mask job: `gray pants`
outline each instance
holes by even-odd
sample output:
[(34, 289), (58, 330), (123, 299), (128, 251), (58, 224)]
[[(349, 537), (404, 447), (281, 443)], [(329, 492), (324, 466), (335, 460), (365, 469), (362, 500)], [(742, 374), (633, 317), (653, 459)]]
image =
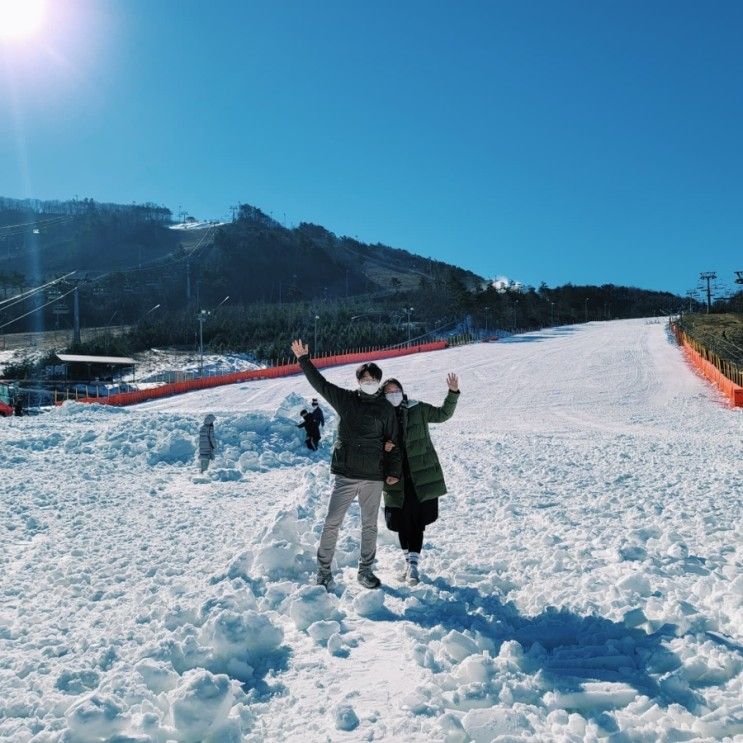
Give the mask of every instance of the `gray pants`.
[(331, 564), (337, 541), (340, 527), (348, 509), (354, 498), (358, 497), (360, 507), (362, 524), (361, 535), (361, 549), (359, 569), (371, 568), (375, 560), (377, 535), (377, 522), (383, 486), (383, 482), (348, 478), (336, 475), (334, 487), (331, 496), (317, 554), (318, 563), (321, 568), (330, 569)]

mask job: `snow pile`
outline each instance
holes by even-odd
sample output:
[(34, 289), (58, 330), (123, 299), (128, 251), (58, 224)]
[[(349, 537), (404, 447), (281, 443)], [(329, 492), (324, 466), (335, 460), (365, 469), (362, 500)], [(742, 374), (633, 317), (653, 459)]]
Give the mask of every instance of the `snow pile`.
[[(331, 629), (335, 629), (336, 622), (326, 621), (337, 616), (337, 599), (331, 595), (321, 586), (304, 586), (294, 595), (289, 603), (289, 614), (299, 630), (308, 630), (309, 626), (314, 626), (314, 632), (324, 634), (320, 628), (324, 626), (326, 632)], [(331, 631), (328, 637), (335, 633)]]
[(338, 730), (350, 732), (356, 729), (359, 724), (359, 720), (351, 705), (343, 704), (337, 707), (334, 712), (335, 722), (335, 726)]
[[(0, 463), (25, 450), (38, 451), (62, 447), (67, 456), (96, 456), (105, 464), (134, 459), (140, 466), (191, 466), (197, 455), (198, 431), (204, 419), (200, 416), (176, 414), (142, 415), (131, 410), (68, 402), (49, 414), (51, 418), (64, 418), (68, 424), (62, 430), (40, 437), (12, 437), (0, 451)], [(308, 451), (305, 446), (303, 430), (296, 427), (297, 418), (275, 417), (260, 413), (236, 415), (218, 413), (214, 431), (218, 442), (214, 461), (206, 475), (211, 479), (225, 481), (241, 479), (243, 472), (262, 471), (305, 464), (309, 455), (318, 460), (323, 454)], [(91, 425), (100, 423), (102, 418), (112, 419), (104, 434)], [(283, 404), (282, 410), (291, 406), (291, 400)], [(321, 448), (327, 447), (327, 442), (321, 442)]]

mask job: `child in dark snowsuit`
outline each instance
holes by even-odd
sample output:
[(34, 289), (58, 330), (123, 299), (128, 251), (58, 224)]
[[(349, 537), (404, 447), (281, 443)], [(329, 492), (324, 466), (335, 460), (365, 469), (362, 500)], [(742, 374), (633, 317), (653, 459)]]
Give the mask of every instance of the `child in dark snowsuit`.
[(313, 451), (317, 450), (321, 436), (320, 435), (320, 428), (317, 419), (311, 414), (307, 410), (303, 409), (300, 414), (304, 420), (296, 426), (305, 429), (306, 438), (305, 441), (307, 448)]

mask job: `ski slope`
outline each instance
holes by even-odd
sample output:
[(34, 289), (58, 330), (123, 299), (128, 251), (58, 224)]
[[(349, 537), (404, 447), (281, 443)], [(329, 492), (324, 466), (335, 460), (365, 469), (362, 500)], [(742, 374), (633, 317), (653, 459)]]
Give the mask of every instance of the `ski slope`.
[[(332, 483), (328, 462), (336, 421), (330, 409), (320, 452), (307, 453), (295, 421), (313, 393), (303, 377), (255, 382), (203, 391), (123, 410), (69, 404), (45, 417), (2, 421), (0, 531), (0, 738), (15, 741), (360, 741), (634, 741), (743, 740), (743, 547), (740, 539), (743, 447), (743, 415), (689, 368), (662, 323), (623, 321), (559, 328), (501, 341), (384, 361), (383, 371), (402, 380), (410, 397), (441, 403), (447, 371), (458, 372), (463, 395), (453, 420), (431, 429), (451, 492), (440, 501), (440, 520), (426, 530), (420, 586), (399, 584), (400, 550), (381, 520), (377, 569), (384, 589), (367, 592), (355, 582), (359, 526), (358, 509), (351, 508), (339, 540), (337, 590), (332, 595), (313, 585), (314, 554)], [(220, 450), (206, 477), (197, 475), (194, 459), (198, 428), (205, 412), (215, 413)], [(332, 382), (353, 386), (353, 366), (325, 370)]]

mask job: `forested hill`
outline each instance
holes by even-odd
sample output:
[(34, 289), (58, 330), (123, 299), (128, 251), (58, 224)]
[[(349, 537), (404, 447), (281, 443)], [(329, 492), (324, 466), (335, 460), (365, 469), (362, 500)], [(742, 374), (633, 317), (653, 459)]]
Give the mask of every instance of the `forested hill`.
[[(78, 287), (80, 318), (83, 328), (130, 324), (138, 328), (119, 350), (124, 353), (159, 345), (191, 347), (198, 337), (196, 317), (201, 308), (211, 313), (203, 328), (204, 342), (211, 348), (252, 351), (262, 358), (276, 358), (287, 349), (291, 337), (316, 335), (324, 350), (388, 344), (447, 331), (486, 335), (493, 330), (517, 330), (588, 321), (667, 314), (678, 311), (685, 300), (672, 294), (611, 285), (589, 286), (535, 287), (495, 284), (461, 268), (379, 244), (368, 245), (348, 237), (338, 237), (321, 226), (305, 223), (288, 229), (252, 205), (241, 205), (230, 223), (174, 224), (169, 209), (152, 204), (132, 205), (103, 204), (90, 200), (63, 202), (26, 202), (0, 198), (0, 296), (7, 297), (73, 270), (77, 274), (52, 288), (0, 309), (0, 324), (10, 332), (71, 327), (74, 287)], [(508, 257), (493, 255), (493, 273)]]
[(132, 268), (146, 262), (166, 257), (178, 248), (178, 235), (168, 228), (172, 217), (170, 210), (153, 204), (125, 205), (100, 203), (89, 199), (65, 201), (46, 201), (0, 198), (0, 271), (6, 274), (19, 274), (25, 277), (29, 285), (44, 279), (74, 270), (91, 275)]
[(90, 199), (66, 201), (43, 201), (0, 198), (0, 274), (6, 286), (31, 285), (69, 271), (77, 271), (76, 281), (96, 279), (116, 272), (115, 283), (136, 294), (140, 286), (157, 284), (173, 305), (186, 304), (190, 294), (199, 294), (206, 303), (227, 294), (239, 303), (343, 298), (360, 294), (411, 289), (453, 277), (471, 289), (482, 287), (483, 280), (471, 272), (379, 244), (368, 245), (347, 237), (338, 237), (322, 227), (304, 223), (289, 230), (253, 206), (241, 205), (234, 222), (218, 225), (205, 224), (201, 229), (173, 229), (172, 213), (166, 208), (151, 203), (126, 205), (100, 203)]
[(472, 291), (482, 288), (485, 282), (481, 277), (452, 265), (419, 256), (380, 244), (369, 245), (348, 237), (339, 237), (319, 225), (304, 223), (293, 229), (287, 229), (254, 207), (244, 204), (239, 211), (236, 220), (216, 230), (213, 248), (207, 251), (203, 267), (205, 283), (217, 295), (227, 295), (243, 303), (254, 301), (283, 302), (318, 298), (329, 300), (370, 293), (408, 291), (454, 278)]

